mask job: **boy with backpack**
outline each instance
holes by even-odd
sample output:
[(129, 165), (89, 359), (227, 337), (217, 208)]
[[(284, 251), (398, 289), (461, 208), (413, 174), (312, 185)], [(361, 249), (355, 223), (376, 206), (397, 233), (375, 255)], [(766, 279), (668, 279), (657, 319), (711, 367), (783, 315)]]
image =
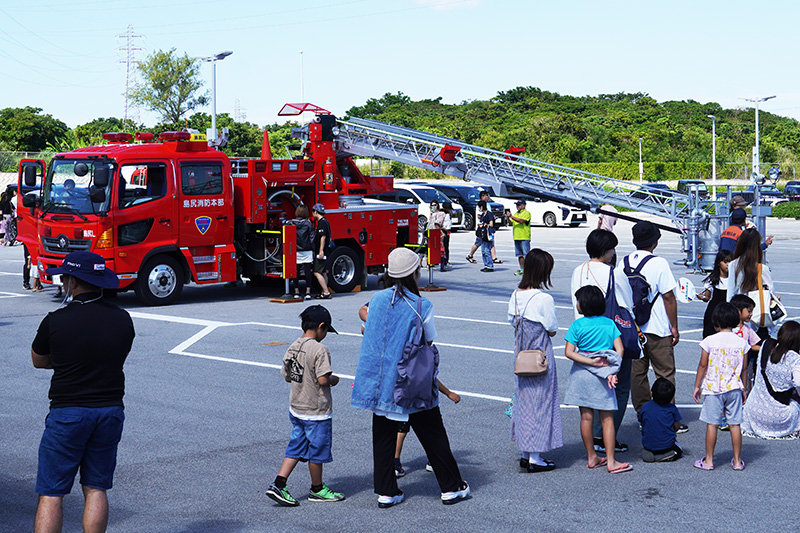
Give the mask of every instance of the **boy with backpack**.
[[(633, 405), (638, 414), (645, 403), (651, 400), (651, 390), (648, 378), (648, 370), (651, 364), (656, 377), (662, 377), (675, 384), (675, 361), (673, 347), (679, 340), (677, 313), (677, 302), (674, 292), (677, 284), (666, 259), (654, 255), (653, 251), (657, 246), (661, 235), (659, 229), (650, 221), (640, 221), (632, 228), (633, 242), (637, 250), (624, 258), (617, 267), (617, 275), (627, 276), (632, 290), (635, 320), (646, 338), (641, 359), (632, 361), (631, 396)], [(679, 433), (687, 431), (688, 427), (682, 424)]]

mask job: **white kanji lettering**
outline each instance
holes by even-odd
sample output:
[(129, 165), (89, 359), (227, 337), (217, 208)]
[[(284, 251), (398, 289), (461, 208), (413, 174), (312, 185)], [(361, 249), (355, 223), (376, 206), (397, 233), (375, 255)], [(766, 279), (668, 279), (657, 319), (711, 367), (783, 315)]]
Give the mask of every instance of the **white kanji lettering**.
[(189, 200), (184, 200), (183, 202), (183, 206), (184, 208), (188, 208), (190, 205), (190, 204)]
[(190, 202), (190, 207), (196, 207), (197, 205), (197, 201), (194, 199), (193, 198)]

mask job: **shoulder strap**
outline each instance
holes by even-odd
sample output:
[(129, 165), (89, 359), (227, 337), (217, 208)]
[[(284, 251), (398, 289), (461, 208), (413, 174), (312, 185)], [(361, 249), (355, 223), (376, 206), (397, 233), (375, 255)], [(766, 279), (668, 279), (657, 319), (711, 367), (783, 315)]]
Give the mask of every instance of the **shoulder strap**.
[(642, 258), (635, 269), (633, 269), (632, 274), (639, 274), (644, 266), (647, 262), (655, 257), (655, 255), (651, 254)]
[(421, 303), (422, 297), (420, 296), (417, 301), (416, 308), (416, 319), (415, 340), (415, 344), (421, 344), (424, 339), (424, 332), (422, 324), (422, 314)]
[(765, 301), (763, 284), (762, 277), (762, 264), (758, 262), (757, 267), (757, 288), (758, 286), (761, 315), (759, 323), (760, 327), (764, 327), (765, 325), (767, 308), (766, 310), (765, 305)]

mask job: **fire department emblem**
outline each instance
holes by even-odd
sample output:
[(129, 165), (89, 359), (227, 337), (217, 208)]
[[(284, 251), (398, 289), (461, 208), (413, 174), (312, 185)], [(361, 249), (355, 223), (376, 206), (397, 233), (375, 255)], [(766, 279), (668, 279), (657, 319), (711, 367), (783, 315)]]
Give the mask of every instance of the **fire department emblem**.
[(209, 229), (211, 222), (211, 218), (206, 216), (205, 216), (195, 218), (195, 223), (198, 230), (203, 236)]

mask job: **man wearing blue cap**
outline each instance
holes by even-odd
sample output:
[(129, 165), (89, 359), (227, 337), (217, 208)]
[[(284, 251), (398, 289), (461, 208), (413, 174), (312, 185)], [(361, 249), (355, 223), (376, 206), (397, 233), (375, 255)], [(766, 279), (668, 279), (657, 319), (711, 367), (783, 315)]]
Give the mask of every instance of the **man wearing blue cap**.
[(47, 269), (47, 275), (61, 275), (69, 304), (47, 315), (42, 321), (32, 345), (31, 354), (34, 367), (53, 370), (49, 395), (51, 403), (39, 449), (36, 488), (39, 498), (35, 521), (35, 532), (61, 532), (63, 519), (62, 498), (70, 492), (78, 469), (85, 500), (83, 523), (83, 531), (105, 531), (108, 521), (108, 503), (106, 491), (111, 488), (116, 462), (117, 448), (122, 433), (124, 417), (123, 407), (124, 383), (123, 365), (131, 348), (135, 333), (132, 321), (127, 312), (103, 300), (102, 289), (114, 289), (120, 285), (116, 274), (107, 268), (103, 257), (90, 252), (74, 252), (66, 256), (61, 267)]

